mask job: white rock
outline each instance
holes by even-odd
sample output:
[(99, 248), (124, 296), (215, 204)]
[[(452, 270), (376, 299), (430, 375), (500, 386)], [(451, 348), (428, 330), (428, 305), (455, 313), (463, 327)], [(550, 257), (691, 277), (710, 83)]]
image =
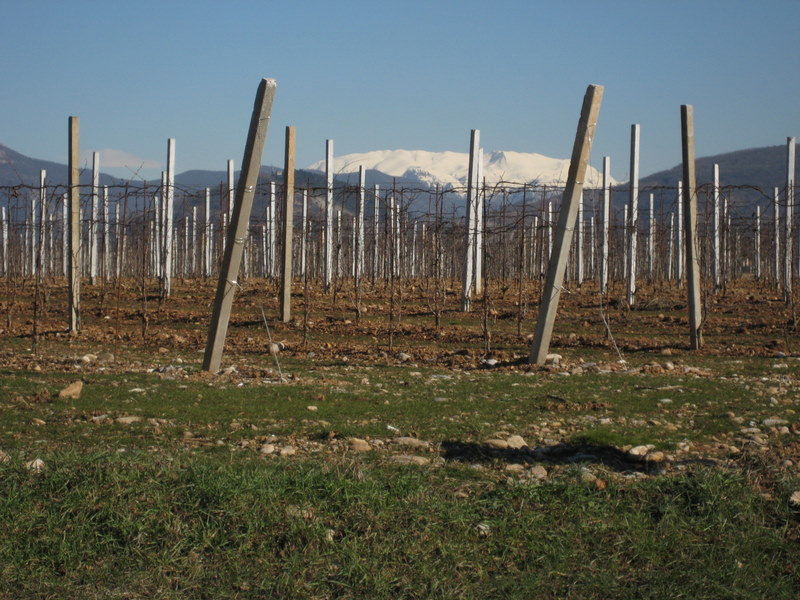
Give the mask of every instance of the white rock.
[(793, 492), (789, 499), (790, 503), (794, 505), (795, 506), (800, 506), (800, 490), (796, 490), (798, 491)]
[(142, 421), (142, 417), (138, 416), (132, 416), (125, 416), (117, 417), (114, 421), (120, 424), (127, 425), (138, 422)]
[(547, 478), (548, 472), (546, 468), (540, 465), (536, 465), (530, 469), (530, 475), (534, 478), (538, 480), (543, 480)]
[(359, 438), (352, 437), (347, 440), (349, 449), (356, 452), (367, 452), (372, 450), (372, 446), (366, 440)]
[(280, 456), (292, 456), (296, 454), (296, 449), (292, 446), (287, 446), (283, 448), (279, 451)]
[(276, 449), (276, 447), (272, 444), (267, 443), (262, 445), (259, 451), (261, 454), (270, 455), (275, 453)]
[(641, 446), (636, 446), (630, 449), (628, 453), (633, 456), (644, 456), (652, 449), (652, 445), (639, 445)]
[(411, 437), (407, 436), (401, 436), (391, 440), (391, 443), (404, 447), (415, 448), (427, 448), (431, 445), (426, 441)]
[(519, 449), (527, 446), (526, 441), (521, 436), (517, 435), (511, 435), (506, 439), (507, 447), (514, 449)]
[(77, 399), (80, 397), (83, 387), (83, 381), (75, 381), (62, 390), (58, 394), (58, 398)]
[(33, 460), (25, 463), (25, 467), (33, 472), (37, 473), (41, 473), (45, 470), (46, 466), (43, 460), (39, 458)]
[(559, 365), (563, 357), (559, 354), (554, 353), (546, 354), (545, 363), (547, 365)]
[(505, 449), (509, 448), (509, 444), (506, 440), (498, 439), (487, 439), (482, 443), (487, 447), (495, 449)]
[(411, 455), (392, 455), (389, 460), (397, 464), (406, 465), (426, 465), (430, 463), (430, 459), (423, 457)]

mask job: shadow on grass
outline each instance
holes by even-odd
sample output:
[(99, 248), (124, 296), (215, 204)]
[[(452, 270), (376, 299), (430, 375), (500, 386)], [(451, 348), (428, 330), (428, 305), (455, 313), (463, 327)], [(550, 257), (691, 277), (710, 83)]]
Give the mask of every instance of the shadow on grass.
[(545, 447), (533, 448), (524, 447), (519, 449), (491, 447), (483, 444), (454, 441), (442, 441), (441, 446), (442, 456), (447, 461), (470, 462), (469, 463), (503, 461), (510, 463), (589, 464), (601, 464), (608, 468), (621, 473), (630, 472), (637, 472), (649, 474), (658, 474), (664, 470), (665, 464), (641, 459), (610, 445), (576, 444), (563, 443)]

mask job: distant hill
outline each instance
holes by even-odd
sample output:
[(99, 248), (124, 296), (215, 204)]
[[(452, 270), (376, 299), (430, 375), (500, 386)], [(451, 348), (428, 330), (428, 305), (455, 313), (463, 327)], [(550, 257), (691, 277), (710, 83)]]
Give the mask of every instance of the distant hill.
[[(720, 172), (720, 185), (723, 195), (728, 197), (732, 207), (740, 212), (751, 211), (757, 203), (763, 208), (771, 203), (774, 187), (784, 189), (786, 185), (787, 155), (787, 145), (746, 149), (697, 159), (696, 164), (697, 181), (698, 187), (711, 185), (713, 180), (713, 165), (718, 163)], [(679, 164), (669, 170), (661, 171), (640, 179), (640, 191), (645, 191), (649, 188), (675, 188), (682, 177), (682, 165)], [(700, 194), (700, 202), (704, 202), (705, 194)]]
[[(377, 184), (386, 192), (396, 180), (398, 187), (404, 186), (421, 190), (437, 179), (445, 187), (463, 183), (460, 168), (466, 168), (466, 154), (452, 157), (458, 153), (431, 153), (420, 151), (381, 151), (359, 155), (337, 157), (339, 170), (335, 179), (336, 197), (343, 199), (346, 210), (353, 211), (355, 198), (352, 187), (358, 183), (357, 164), (365, 164), (368, 190)], [(698, 187), (711, 183), (713, 164), (720, 164), (721, 185), (734, 210), (743, 214), (751, 212), (757, 203), (764, 207), (770, 204), (774, 187), (785, 188), (786, 172), (786, 145), (747, 149), (696, 159)], [(65, 185), (67, 181), (67, 165), (28, 157), (0, 144), (0, 186), (38, 185), (40, 169), (46, 169), (49, 186)], [(526, 174), (531, 164), (547, 165), (551, 175), (566, 168), (563, 161), (532, 154), (495, 152), (485, 155), (487, 182), (496, 169), (508, 182), (520, 177), (530, 180), (537, 178)], [(175, 175), (176, 186), (191, 205), (201, 204), (203, 188), (211, 188), (212, 203), (217, 211), (220, 185), (227, 181), (226, 171), (190, 170)], [(640, 179), (641, 205), (650, 191), (661, 190), (654, 197), (667, 208), (674, 204), (676, 186), (681, 177), (681, 164), (671, 169), (654, 173)], [(312, 210), (321, 206), (325, 180), (319, 163), (307, 169), (296, 170), (296, 186), (311, 188)], [(259, 183), (282, 182), (282, 168), (262, 165)], [(627, 182), (615, 186), (614, 205), (620, 208), (627, 200)], [(126, 184), (125, 180), (101, 173), (100, 184), (112, 186)], [(445, 200), (446, 205), (460, 210), (462, 202), (451, 193)], [(90, 177), (89, 169), (83, 169), (82, 184), (88, 184)], [(255, 211), (263, 210), (263, 197), (256, 199)], [(146, 182), (153, 190), (160, 185), (160, 180)], [(367, 212), (371, 212), (372, 198), (367, 193)], [(417, 201), (427, 205), (427, 194), (423, 193)], [(435, 160), (438, 154), (453, 160), (443, 162)], [(704, 202), (706, 194), (700, 193), (700, 203)]]

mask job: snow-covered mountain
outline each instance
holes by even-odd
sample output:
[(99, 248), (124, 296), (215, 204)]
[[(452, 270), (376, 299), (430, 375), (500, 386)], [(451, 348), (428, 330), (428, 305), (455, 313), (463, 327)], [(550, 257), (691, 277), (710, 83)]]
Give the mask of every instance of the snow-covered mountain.
[[(433, 152), (418, 150), (382, 150), (376, 151), (335, 156), (333, 168), (336, 175), (357, 172), (362, 165), (365, 170), (376, 170), (405, 182), (418, 182), (425, 185), (439, 184), (445, 187), (459, 187), (467, 185), (469, 154), (456, 152)], [(532, 182), (549, 185), (563, 185), (566, 181), (570, 160), (551, 158), (540, 154), (508, 151), (491, 151), (483, 155), (484, 176), (487, 183), (494, 184), (499, 182), (528, 183)], [(589, 165), (587, 172), (585, 186), (598, 188), (602, 182), (602, 173)], [(308, 170), (325, 171), (325, 160), (309, 165)], [(618, 182), (611, 180), (612, 186)]]

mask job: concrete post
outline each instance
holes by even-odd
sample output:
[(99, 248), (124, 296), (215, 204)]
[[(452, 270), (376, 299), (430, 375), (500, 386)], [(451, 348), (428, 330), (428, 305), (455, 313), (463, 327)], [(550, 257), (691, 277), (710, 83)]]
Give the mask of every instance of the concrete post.
[(365, 196), (366, 192), (365, 183), (365, 172), (363, 166), (359, 166), (359, 182), (357, 196), (356, 227), (356, 245), (355, 268), (354, 274), (357, 286), (362, 277), (364, 272), (364, 264), (365, 254), (364, 250), (365, 230), (364, 217), (365, 219)]
[(285, 141), (284, 192), (283, 223), (283, 254), (281, 278), (280, 309), (280, 317), (282, 322), (287, 323), (291, 321), (291, 300), (292, 268), (293, 224), (295, 165), (295, 127), (287, 125)]
[(2, 206), (0, 209), (0, 234), (2, 235), (3, 267), (3, 276), (8, 276), (8, 225), (6, 213), (6, 207)]
[(107, 279), (109, 271), (108, 264), (110, 252), (109, 251), (109, 189), (107, 185), (103, 185), (102, 206), (102, 253), (101, 271), (100, 274), (103, 281)]
[(69, 297), (68, 324), (70, 334), (77, 334), (79, 330), (81, 267), (80, 191), (79, 121), (79, 117), (72, 115), (69, 119), (69, 148), (68, 157), (69, 180), (68, 184), (69, 190), (69, 269), (68, 290)]
[(590, 85), (587, 89), (584, 99), (571, 158), (567, 181), (559, 214), (559, 221), (554, 250), (550, 258), (546, 280), (539, 307), (539, 312), (530, 355), (530, 361), (543, 364), (548, 353), (567, 263), (578, 206), (582, 194), (585, 174), (588, 163), (603, 94), (603, 87), (598, 85)]
[(205, 188), (204, 215), (204, 224), (203, 255), (203, 273), (205, 277), (210, 277), (211, 273), (211, 264), (212, 258), (211, 247), (211, 236), (210, 203), (210, 199), (211, 193), (210, 188)]
[(754, 254), (755, 278), (760, 280), (761, 276), (761, 217), (760, 206), (756, 205), (755, 219), (754, 242)]
[(333, 140), (329, 139), (326, 142), (326, 164), (325, 168), (326, 178), (325, 223), (324, 283), (324, 289), (328, 294), (331, 290), (333, 275), (333, 220), (334, 216), (333, 201), (333, 181), (334, 177), (333, 168)]
[(582, 193), (578, 202), (577, 225), (577, 235), (575, 251), (576, 265), (576, 282), (578, 287), (582, 286), (584, 279), (584, 198)]
[(232, 218), (235, 192), (235, 176), (234, 163), (233, 159), (227, 159), (227, 181), (228, 203), (228, 223), (232, 222)]
[(717, 291), (721, 288), (720, 269), (720, 192), (719, 165), (714, 163), (712, 176), (713, 194), (712, 202), (713, 206), (712, 258), (712, 271), (714, 290)]
[(374, 200), (373, 213), (373, 259), (372, 282), (374, 283), (379, 276), (379, 230), (379, 212), (380, 205), (379, 196), (380, 192), (379, 185), (375, 183), (373, 193)]
[(610, 174), (611, 162), (610, 157), (606, 156), (603, 160), (603, 196), (602, 219), (601, 259), (600, 270), (600, 291), (604, 294), (608, 291), (609, 271), (609, 233), (611, 194), (610, 186), (611, 172)]
[(164, 218), (163, 222), (164, 234), (164, 249), (162, 278), (162, 288), (161, 292), (164, 297), (169, 297), (171, 290), (171, 285), (173, 262), (173, 229), (174, 181), (175, 139), (169, 137), (168, 142), (166, 184), (163, 195), (164, 203)]
[(95, 285), (98, 272), (98, 220), (99, 174), (100, 174), (99, 159), (100, 161), (99, 152), (92, 152), (92, 174), (91, 197), (90, 213), (89, 232), (89, 277), (91, 285)]
[(640, 128), (639, 124), (633, 124), (631, 129), (630, 174), (629, 192), (628, 231), (627, 278), (627, 302), (631, 306), (635, 303), (636, 285), (637, 253), (638, 224), (639, 166), (640, 134)]
[(685, 259), (684, 261), (683, 229), (684, 225), (683, 216), (683, 181), (677, 182), (677, 199), (676, 232), (676, 276), (680, 288), (683, 284), (684, 270)]
[(302, 204), (301, 237), (301, 241), (300, 260), (301, 264), (300, 269), (300, 274), (303, 279), (305, 279), (307, 266), (308, 224), (308, 189), (304, 189), (302, 192)]
[(793, 224), (794, 218), (793, 214), (795, 171), (795, 163), (796, 143), (794, 137), (787, 137), (787, 169), (785, 199), (785, 237), (784, 241), (785, 247), (784, 278), (784, 298), (788, 304), (791, 300), (793, 277)]
[(237, 200), (229, 233), (229, 239), (223, 259), (204, 357), (203, 369), (212, 372), (219, 371), (231, 309), (237, 285), (237, 279), (243, 251), (243, 243), (247, 234), (251, 209), (276, 86), (275, 80), (262, 79), (257, 92), (242, 163), (242, 169), (237, 188)]
[(277, 272), (277, 208), (277, 197), (276, 184), (273, 180), (270, 184), (269, 215), (268, 221), (269, 249), (269, 262), (270, 276), (275, 276)]
[(648, 242), (647, 246), (648, 254), (648, 274), (651, 282), (655, 280), (655, 242), (656, 228), (654, 206), (654, 194), (649, 194), (648, 217)]
[(692, 349), (699, 349), (702, 345), (702, 314), (700, 279), (700, 269), (696, 229), (697, 221), (697, 207), (694, 128), (693, 107), (689, 105), (681, 105), (682, 137), (683, 186), (684, 196), (684, 224), (686, 243), (687, 284), (689, 311), (690, 341)]
[(773, 193), (774, 219), (774, 280), (776, 288), (781, 286), (781, 271), (780, 256), (781, 252), (780, 239), (780, 191), (778, 187), (775, 187)]
[(483, 176), (483, 149), (479, 148), (477, 167), (477, 172), (475, 184), (476, 208), (475, 220), (476, 224), (474, 236), (475, 240), (474, 248), (475, 252), (474, 261), (474, 291), (477, 297), (483, 293), (484, 278), (483, 273), (484, 249), (484, 211), (486, 187)]
[(466, 236), (465, 261), (462, 283), (461, 311), (466, 312), (470, 310), (471, 297), (474, 286), (474, 268), (475, 236), (477, 225), (477, 207), (475, 178), (477, 173), (478, 150), (480, 145), (480, 131), (474, 128), (471, 132), (467, 188)]

